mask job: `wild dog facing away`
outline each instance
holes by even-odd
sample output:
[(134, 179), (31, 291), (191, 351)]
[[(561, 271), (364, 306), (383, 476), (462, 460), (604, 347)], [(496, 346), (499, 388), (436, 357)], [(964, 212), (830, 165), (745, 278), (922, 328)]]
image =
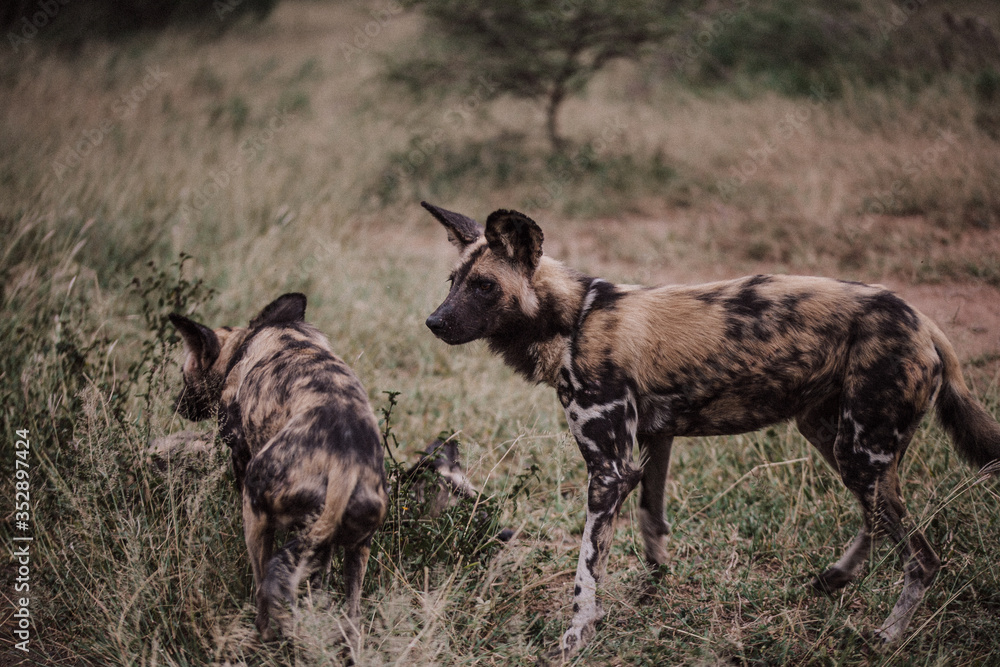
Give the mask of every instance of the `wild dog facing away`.
[[(177, 401), (178, 413), (196, 422), (218, 414), (219, 438), (231, 448), (234, 474), (241, 492), (245, 536), (257, 593), (257, 628), (263, 640), (273, 640), (272, 615), (286, 631), (284, 603), (293, 609), (301, 580), (328, 569), (334, 547), (343, 547), (348, 641), (355, 649), (360, 647), (360, 598), (372, 537), (385, 515), (388, 503), (381, 441), (376, 420), (364, 389), (352, 370), (334, 354), (325, 336), (304, 321), (306, 298), (301, 294), (285, 294), (264, 308), (245, 328), (224, 327), (214, 330), (175, 313), (169, 316), (184, 341), (183, 390)], [(277, 553), (273, 553), (276, 530), (295, 531)]]
[[(908, 520), (896, 471), (922, 416), (932, 405), (962, 458), (978, 469), (1000, 460), (1000, 426), (969, 392), (952, 346), (934, 323), (884, 287), (812, 277), (761, 275), (703, 285), (650, 287), (617, 285), (575, 271), (542, 254), (543, 231), (528, 216), (500, 209), (489, 216), (484, 227), (469, 217), (424, 203), (460, 252), (447, 297), (425, 323), (439, 339), (453, 346), (484, 338), (493, 352), (531, 381), (554, 387), (589, 471), (587, 515), (574, 588), (574, 617), (555, 654), (567, 659), (589, 641), (603, 612), (596, 590), (606, 568), (615, 518), (625, 498), (641, 481), (640, 514), (646, 559), (655, 566), (665, 561), (663, 498), (673, 437), (739, 434), (791, 418), (861, 503), (864, 524), (842, 558), (814, 579), (811, 586), (826, 593), (841, 589), (860, 573), (873, 537), (886, 537), (894, 544), (904, 568), (903, 592), (875, 636), (886, 645), (900, 638), (941, 565), (925, 536)], [(636, 443), (646, 464), (639, 466), (631, 456)]]

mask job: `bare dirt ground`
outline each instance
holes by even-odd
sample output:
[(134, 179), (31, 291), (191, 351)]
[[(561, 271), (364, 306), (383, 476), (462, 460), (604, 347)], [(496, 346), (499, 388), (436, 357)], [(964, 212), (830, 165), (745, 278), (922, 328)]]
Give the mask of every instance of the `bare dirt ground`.
[(963, 361), (983, 366), (994, 365), (1000, 358), (1000, 290), (984, 284), (952, 283), (913, 285), (890, 280), (886, 284), (935, 321), (949, 337)]

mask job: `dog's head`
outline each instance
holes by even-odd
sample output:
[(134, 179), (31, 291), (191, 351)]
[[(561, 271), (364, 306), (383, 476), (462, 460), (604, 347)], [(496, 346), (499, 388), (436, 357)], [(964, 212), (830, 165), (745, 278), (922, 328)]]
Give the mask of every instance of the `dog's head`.
[(497, 210), (488, 217), (484, 228), (471, 218), (423, 202), (423, 206), (446, 228), (449, 240), (460, 250), (461, 257), (450, 276), (451, 286), (447, 299), (426, 319), (426, 324), (436, 336), (448, 344), (457, 345), (492, 336), (521, 319), (533, 317), (539, 309), (539, 300), (531, 282), (542, 258), (543, 232), (533, 220), (516, 211)]
[(306, 297), (300, 293), (284, 294), (268, 305), (244, 328), (224, 327), (213, 330), (202, 324), (176, 313), (169, 314), (169, 318), (182, 338), (184, 346), (184, 359), (182, 370), (184, 386), (175, 403), (176, 410), (182, 417), (194, 421), (200, 421), (212, 417), (219, 403), (229, 363), (236, 352), (252, 333), (267, 326), (277, 326), (304, 320)]
[[(452, 440), (444, 441), (437, 439), (430, 443), (425, 453), (418, 462), (407, 471), (407, 478), (412, 481), (415, 498), (418, 503), (426, 503), (426, 509), (431, 516), (437, 516), (445, 509), (465, 499), (476, 499), (478, 492), (467, 478), (459, 460), (457, 443)], [(427, 470), (433, 471), (433, 475), (428, 476), (423, 474)]]
[[(425, 453), (418, 462), (407, 471), (406, 476), (410, 482), (414, 499), (431, 517), (437, 517), (445, 510), (462, 502), (475, 502), (480, 493), (471, 483), (460, 463), (457, 441), (437, 438), (430, 443)], [(495, 537), (505, 543), (513, 537), (515, 531), (504, 527)], [(484, 524), (488, 523), (490, 517), (484, 512), (479, 512), (478, 520)]]

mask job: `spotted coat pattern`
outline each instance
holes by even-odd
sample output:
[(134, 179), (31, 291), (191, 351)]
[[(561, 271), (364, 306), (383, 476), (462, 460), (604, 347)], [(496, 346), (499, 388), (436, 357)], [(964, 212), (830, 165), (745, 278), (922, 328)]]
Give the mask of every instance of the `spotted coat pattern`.
[[(275, 637), (270, 618), (276, 617), (281, 627), (287, 626), (285, 604), (293, 608), (301, 580), (324, 575), (329, 566), (334, 548), (343, 548), (348, 624), (345, 635), (356, 647), (359, 640), (360, 594), (373, 534), (384, 518), (388, 502), (380, 436), (366, 392), (352, 370), (334, 354), (325, 336), (303, 320), (306, 302), (302, 294), (286, 294), (269, 305), (244, 328), (211, 329), (178, 314), (170, 316), (185, 343), (184, 388), (176, 404), (182, 416), (196, 421), (218, 414), (219, 438), (231, 448), (234, 476), (241, 493), (245, 536), (257, 591), (257, 628), (265, 640)], [(291, 536), (274, 554), (275, 532), (289, 529)]]
[[(589, 641), (602, 614), (596, 591), (606, 567), (615, 518), (625, 497), (641, 482), (640, 517), (647, 561), (657, 566), (665, 561), (663, 495), (673, 437), (736, 434), (792, 419), (859, 500), (865, 522), (843, 558), (813, 581), (814, 588), (831, 593), (857, 576), (874, 535), (885, 536), (895, 544), (904, 565), (904, 592), (877, 633), (886, 643), (898, 640), (941, 565), (931, 546), (908, 519), (900, 495), (897, 467), (921, 418), (933, 404), (961, 456), (979, 467), (1000, 459), (1000, 426), (967, 390), (953, 348), (935, 324), (884, 287), (814, 277), (763, 275), (701, 285), (652, 287), (617, 285), (576, 272), (542, 254), (542, 232), (531, 218), (514, 211), (498, 210), (488, 217), (485, 228), (469, 217), (424, 203), (460, 252), (447, 298), (427, 320), (427, 326), (445, 343), (458, 344), (480, 339), (529, 380), (555, 387), (588, 469), (587, 515), (574, 589), (574, 617), (556, 653), (566, 659)], [(643, 466), (632, 459), (637, 445)]]

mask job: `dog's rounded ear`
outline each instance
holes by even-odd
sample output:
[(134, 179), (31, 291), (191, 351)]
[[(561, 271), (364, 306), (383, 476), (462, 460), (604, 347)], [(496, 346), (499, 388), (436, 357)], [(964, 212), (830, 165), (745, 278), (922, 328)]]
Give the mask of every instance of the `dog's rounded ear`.
[(543, 234), (537, 223), (522, 213), (500, 209), (494, 212), (487, 219), (485, 234), (488, 245), (493, 252), (505, 258), (514, 265), (530, 274), (536, 269), (542, 255)]
[(444, 456), (451, 467), (460, 467), (458, 447), (458, 441), (454, 439), (448, 439), (442, 446)]
[(446, 228), (448, 235), (448, 240), (460, 250), (475, 242), (483, 234), (483, 228), (478, 222), (464, 215), (435, 206), (425, 202), (420, 203), (427, 210)]
[(289, 293), (279, 297), (269, 304), (255, 317), (249, 322), (249, 328), (254, 329), (266, 326), (278, 326), (304, 320), (307, 300), (305, 295), (301, 293)]
[(185, 354), (192, 356), (203, 370), (212, 366), (219, 355), (221, 350), (221, 345), (218, 338), (213, 330), (188, 318), (176, 313), (171, 313), (168, 317), (180, 334), (185, 348)]

